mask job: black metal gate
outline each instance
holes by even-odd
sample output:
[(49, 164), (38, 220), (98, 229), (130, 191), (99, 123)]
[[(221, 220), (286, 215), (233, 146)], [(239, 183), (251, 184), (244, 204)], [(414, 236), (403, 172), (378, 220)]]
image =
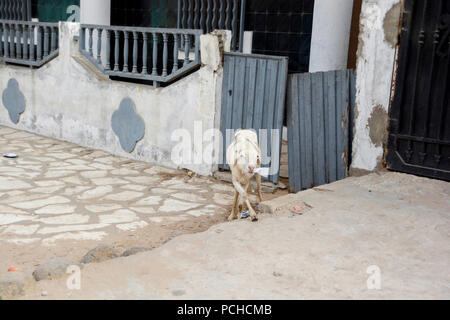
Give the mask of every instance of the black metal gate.
[(450, 107), (449, 103), (450, 81), (449, 77), (450, 57), (450, 0), (405, 0), (399, 51), (398, 56), (398, 65), (394, 96), (390, 114), (390, 132), (388, 145), (387, 166), (392, 170), (426, 176), (450, 181)]
[(27, 21), (31, 20), (31, 0), (0, 0), (0, 19), (9, 20), (18, 20)]

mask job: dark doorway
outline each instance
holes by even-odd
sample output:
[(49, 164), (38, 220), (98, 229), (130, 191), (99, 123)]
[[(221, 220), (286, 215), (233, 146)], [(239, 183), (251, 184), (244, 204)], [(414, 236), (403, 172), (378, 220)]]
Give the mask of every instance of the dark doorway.
[(390, 131), (388, 147), (387, 164), (389, 169), (446, 180), (450, 181), (450, 107), (449, 103), (450, 81), (449, 77), (450, 73), (450, 1), (445, 0), (421, 1), (405, 0), (402, 24), (402, 30), (398, 55), (398, 66), (394, 97), (390, 112)]
[(151, 27), (175, 28), (177, 24), (177, 8), (178, 0), (129, 0), (125, 1), (121, 0), (111, 0), (111, 24), (117, 26), (128, 26)]
[(247, 0), (245, 31), (254, 31), (253, 38), (253, 53), (269, 55), (284, 56), (289, 57), (289, 73), (295, 73), (308, 72), (309, 66), (310, 50), (313, 16), (314, 0)]

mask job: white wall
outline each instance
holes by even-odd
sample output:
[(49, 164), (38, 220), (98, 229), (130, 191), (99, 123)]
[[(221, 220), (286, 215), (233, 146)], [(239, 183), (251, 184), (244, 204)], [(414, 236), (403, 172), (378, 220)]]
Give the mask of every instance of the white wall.
[[(384, 152), (383, 144), (374, 142), (371, 136), (371, 128), (370, 123), (376, 121), (385, 121), (377, 125), (384, 127), (387, 131), (387, 115), (389, 107), (395, 55), (395, 44), (390, 43), (387, 39), (394, 38), (397, 30), (400, 13), (399, 0), (363, 0), (360, 21), (360, 31), (357, 58), (357, 64), (355, 125), (354, 132), (352, 169), (359, 169), (367, 171), (373, 171), (381, 164)], [(380, 119), (373, 119), (375, 113)], [(380, 112), (386, 116), (379, 117)], [(391, 34), (390, 38), (385, 36)]]
[(348, 51), (350, 34), (351, 23), (353, 4), (353, 0), (315, 0), (314, 9), (311, 45), (309, 72), (316, 72), (336, 70), (342, 70), (347, 68)]
[[(25, 110), (17, 126), (11, 122), (6, 108), (0, 103), (0, 124), (11, 127), (36, 133), (45, 136), (67, 141), (90, 148), (103, 150), (113, 154), (170, 167), (178, 167), (171, 161), (171, 151), (178, 141), (172, 141), (172, 132), (177, 129), (185, 129), (194, 137), (195, 121), (200, 121), (204, 133), (208, 129), (216, 128), (219, 122), (216, 115), (220, 115), (221, 85), (222, 70), (218, 36), (206, 35), (201, 36), (202, 56), (202, 67), (197, 71), (165, 88), (155, 88), (150, 85), (141, 85), (110, 80), (94, 71), (95, 70), (78, 51), (78, 43), (72, 39), (79, 31), (79, 23), (60, 23), (59, 56), (39, 69), (0, 64), (0, 93), (4, 91), (11, 77), (16, 79), (25, 98)], [(118, 109), (121, 102), (126, 97), (132, 98), (136, 107), (136, 112), (145, 121), (145, 136), (137, 145), (132, 153), (125, 152), (121, 147), (118, 139), (111, 127), (112, 114)], [(214, 164), (207, 163), (189, 164), (183, 167), (203, 175), (211, 174), (215, 169)], [(203, 147), (205, 150), (209, 143), (205, 142)]]

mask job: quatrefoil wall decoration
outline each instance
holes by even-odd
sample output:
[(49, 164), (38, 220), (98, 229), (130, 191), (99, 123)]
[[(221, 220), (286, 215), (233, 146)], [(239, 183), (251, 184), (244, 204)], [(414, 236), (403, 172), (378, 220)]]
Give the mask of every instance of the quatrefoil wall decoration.
[(124, 98), (120, 104), (119, 109), (113, 113), (112, 120), (112, 129), (119, 139), (122, 149), (130, 154), (134, 150), (137, 143), (139, 141), (144, 137), (145, 131), (145, 124), (142, 118), (137, 114), (135, 105), (133, 101), (129, 98)]
[(8, 82), (7, 88), (3, 91), (2, 98), (3, 105), (7, 109), (10, 119), (14, 124), (18, 123), (20, 119), (20, 115), (25, 111), (25, 98), (21, 91), (20, 91), (18, 82), (12, 77)]

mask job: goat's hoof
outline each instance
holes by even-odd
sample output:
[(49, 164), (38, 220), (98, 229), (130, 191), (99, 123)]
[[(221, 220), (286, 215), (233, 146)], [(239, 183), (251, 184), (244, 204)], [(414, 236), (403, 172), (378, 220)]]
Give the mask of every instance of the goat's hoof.
[(232, 214), (228, 217), (228, 221), (232, 221), (237, 219), (237, 216), (236, 216)]
[(258, 220), (257, 216), (252, 216), (251, 219), (252, 223), (253, 222), (259, 221)]

